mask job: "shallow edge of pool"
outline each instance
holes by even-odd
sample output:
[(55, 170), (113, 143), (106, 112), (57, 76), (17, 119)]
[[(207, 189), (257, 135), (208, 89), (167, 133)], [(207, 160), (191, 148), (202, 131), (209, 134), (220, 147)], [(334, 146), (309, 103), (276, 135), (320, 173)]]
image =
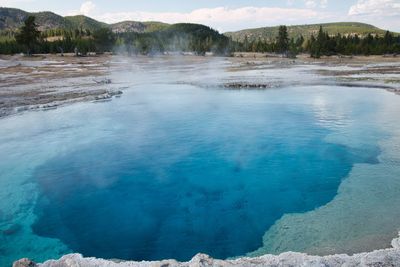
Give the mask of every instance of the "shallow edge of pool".
[(142, 262), (128, 261), (109, 260), (94, 258), (85, 258), (80, 254), (68, 254), (57, 260), (50, 260), (40, 264), (35, 263), (28, 259), (22, 259), (14, 262), (13, 267), (71, 267), (75, 266), (96, 267), (100, 266), (133, 267), (139, 266), (144, 267), (150, 266), (154, 267), (163, 266), (239, 266), (344, 266), (400, 266), (400, 231), (399, 237), (392, 240), (391, 244), (391, 248), (356, 254), (350, 256), (345, 254), (339, 254), (324, 256), (313, 256), (302, 253), (286, 252), (279, 255), (265, 255), (251, 258), (247, 257), (240, 258), (233, 260), (222, 260), (214, 259), (205, 254), (198, 254), (192, 258), (189, 262), (178, 262), (175, 260), (166, 260), (149, 262), (143, 261)]

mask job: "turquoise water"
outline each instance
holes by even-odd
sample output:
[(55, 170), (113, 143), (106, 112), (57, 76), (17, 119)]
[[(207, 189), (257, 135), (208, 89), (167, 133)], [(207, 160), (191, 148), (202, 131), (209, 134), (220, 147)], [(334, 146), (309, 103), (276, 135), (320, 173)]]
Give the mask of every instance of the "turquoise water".
[[(336, 196), (339, 186), (357, 163), (369, 166), (380, 164), (380, 141), (392, 134), (374, 117), (392, 103), (389, 93), (373, 89), (333, 87), (302, 87), (260, 91), (240, 91), (200, 88), (184, 85), (153, 85), (126, 91), (122, 98), (105, 103), (82, 103), (44, 112), (32, 112), (0, 120), (1, 172), (0, 249), (0, 264), (28, 256), (40, 261), (70, 252), (79, 252), (86, 256), (140, 260), (155, 260), (167, 258), (187, 260), (200, 251), (219, 258), (239, 256), (262, 247), (264, 233), (285, 214), (311, 211), (328, 203)], [(328, 137), (336, 134), (353, 138), (356, 143), (330, 141)]]

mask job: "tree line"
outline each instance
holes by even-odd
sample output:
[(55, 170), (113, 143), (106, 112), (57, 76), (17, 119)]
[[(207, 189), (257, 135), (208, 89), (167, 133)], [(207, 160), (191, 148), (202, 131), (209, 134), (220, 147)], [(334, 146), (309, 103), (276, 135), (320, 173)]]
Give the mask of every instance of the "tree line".
[(261, 52), (280, 53), (289, 56), (294, 56), (300, 53), (308, 53), (311, 57), (318, 58), (322, 56), (343, 55), (372, 55), (395, 54), (400, 53), (400, 36), (395, 36), (388, 31), (382, 36), (369, 34), (365, 36), (361, 37), (356, 34), (352, 35), (343, 35), (339, 34), (332, 36), (321, 27), (316, 36), (313, 35), (307, 40), (301, 35), (296, 38), (288, 38), (287, 26), (280, 26), (278, 35), (276, 40), (270, 41), (260, 39), (249, 42), (246, 36), (243, 42), (238, 44), (236, 51), (253, 52)]
[(34, 16), (29, 16), (17, 33), (7, 32), (3, 33), (3, 39), (0, 43), (0, 54), (8, 54), (25, 53), (29, 55), (33, 53), (76, 53), (81, 55), (85, 55), (89, 52), (101, 52), (110, 51), (115, 42), (114, 35), (109, 29), (100, 29), (92, 33), (89, 30), (77, 29), (73, 31), (62, 29), (55, 29), (42, 32), (39, 31)]
[(234, 52), (266, 52), (282, 54), (287, 57), (294, 57), (300, 53), (309, 53), (311, 57), (331, 56), (340, 54), (345, 55), (370, 55), (395, 54), (400, 53), (400, 36), (396, 36), (387, 31), (383, 36), (369, 34), (362, 37), (355, 35), (330, 35), (321, 27), (316, 35), (306, 39), (301, 35), (296, 38), (289, 38), (287, 26), (281, 25), (275, 40), (265, 40), (261, 39), (249, 41), (247, 37), (241, 42), (235, 41), (206, 26), (186, 23), (176, 24), (165, 29), (147, 33), (126, 32), (122, 33), (114, 33), (110, 28), (102, 28), (92, 32), (81, 28), (73, 30), (57, 29), (40, 32), (33, 16), (29, 16), (16, 34), (7, 32), (0, 36), (0, 54), (14, 54), (23, 52), (27, 54), (38, 53), (75, 53), (79, 55), (85, 55), (89, 52), (101, 53), (106, 52), (122, 52), (130, 54), (143, 54), (148, 55), (162, 53), (168, 51), (193, 52), (199, 55), (205, 55), (208, 51), (218, 55), (230, 55)]
[(0, 41), (0, 54), (13, 54), (23, 52), (27, 54), (38, 53), (75, 53), (83, 56), (89, 52), (103, 53), (104, 52), (126, 52), (130, 54), (143, 54), (148, 55), (166, 52), (167, 51), (194, 52), (199, 55), (205, 55), (206, 52), (212, 52), (216, 54), (225, 55), (230, 52), (230, 42), (229, 38), (206, 26), (195, 24), (184, 23), (172, 25), (166, 29), (148, 33), (124, 32), (126, 33), (114, 33), (110, 28), (102, 28), (92, 32), (87, 30), (79, 29), (72, 31), (58, 29), (40, 32), (33, 16), (30, 16), (25, 20), (24, 24), (15, 35), (11, 36), (7, 33), (8, 38), (4, 41)]
[(140, 33), (128, 32), (116, 34), (117, 42), (114, 48), (118, 51), (126, 51), (131, 54), (154, 54), (166, 52), (171, 52), (175, 51), (180, 52), (193, 52), (199, 55), (204, 55), (209, 52), (220, 55), (225, 55), (231, 52), (230, 49), (230, 42), (229, 38), (206, 26), (196, 24), (180, 23), (171, 26), (164, 30), (147, 33)]
[(361, 39), (358, 35), (343, 36), (339, 34), (331, 36), (320, 27), (317, 37), (311, 36), (311, 37), (306, 46), (306, 51), (309, 52), (312, 57), (318, 58), (321, 56), (327, 56), (339, 54), (348, 55), (371, 55), (394, 54), (400, 53), (400, 36), (395, 36), (388, 31), (382, 36), (374, 36), (370, 34)]

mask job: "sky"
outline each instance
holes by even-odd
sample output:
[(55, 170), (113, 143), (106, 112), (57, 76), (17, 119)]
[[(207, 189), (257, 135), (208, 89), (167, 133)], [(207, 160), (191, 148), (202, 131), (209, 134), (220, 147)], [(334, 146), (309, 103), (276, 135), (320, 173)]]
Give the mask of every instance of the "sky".
[(73, 15), (82, 14), (107, 23), (113, 23), (125, 20), (146, 21), (160, 21), (168, 23), (188, 22), (205, 24), (221, 32), (232, 31), (249, 28), (282, 25), (280, 24), (290, 25), (345, 21), (365, 22), (388, 30), (400, 32), (400, 0), (266, 0), (167, 0), (70, 0), (66, 1), (44, 0), (0, 0), (0, 6), (19, 8), (28, 11), (51, 11), (61, 15)]

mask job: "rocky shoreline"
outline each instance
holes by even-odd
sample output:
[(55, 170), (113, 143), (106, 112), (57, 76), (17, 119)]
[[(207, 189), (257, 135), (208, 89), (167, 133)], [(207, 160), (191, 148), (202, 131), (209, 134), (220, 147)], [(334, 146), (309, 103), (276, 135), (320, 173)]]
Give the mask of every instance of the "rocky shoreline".
[(38, 264), (26, 258), (15, 262), (12, 267), (77, 267), (79, 266), (90, 267), (164, 267), (168, 266), (179, 267), (222, 266), (246, 266), (250, 267), (261, 266), (322, 266), (327, 267), (342, 266), (346, 266), (350, 267), (354, 266), (400, 266), (400, 237), (393, 240), (391, 244), (391, 248), (356, 254), (350, 256), (343, 254), (324, 256), (313, 256), (302, 253), (288, 252), (277, 255), (266, 255), (258, 257), (244, 257), (232, 260), (224, 260), (214, 259), (205, 254), (198, 254), (187, 262), (179, 262), (175, 260), (167, 260), (148, 262), (144, 261), (140, 262), (130, 261), (107, 260), (94, 258), (85, 258), (79, 254), (69, 254), (64, 256), (58, 260), (51, 260)]
[(87, 101), (96, 101), (96, 102), (109, 100), (122, 94), (121, 86), (113, 83), (108, 77), (110, 65), (108, 56), (88, 58), (85, 62), (76, 57), (60, 57), (49, 55), (43, 55), (30, 58), (19, 56), (0, 56), (0, 79), (2, 82), (0, 86), (0, 118), (31, 110), (44, 110), (53, 109), (68, 104)]

